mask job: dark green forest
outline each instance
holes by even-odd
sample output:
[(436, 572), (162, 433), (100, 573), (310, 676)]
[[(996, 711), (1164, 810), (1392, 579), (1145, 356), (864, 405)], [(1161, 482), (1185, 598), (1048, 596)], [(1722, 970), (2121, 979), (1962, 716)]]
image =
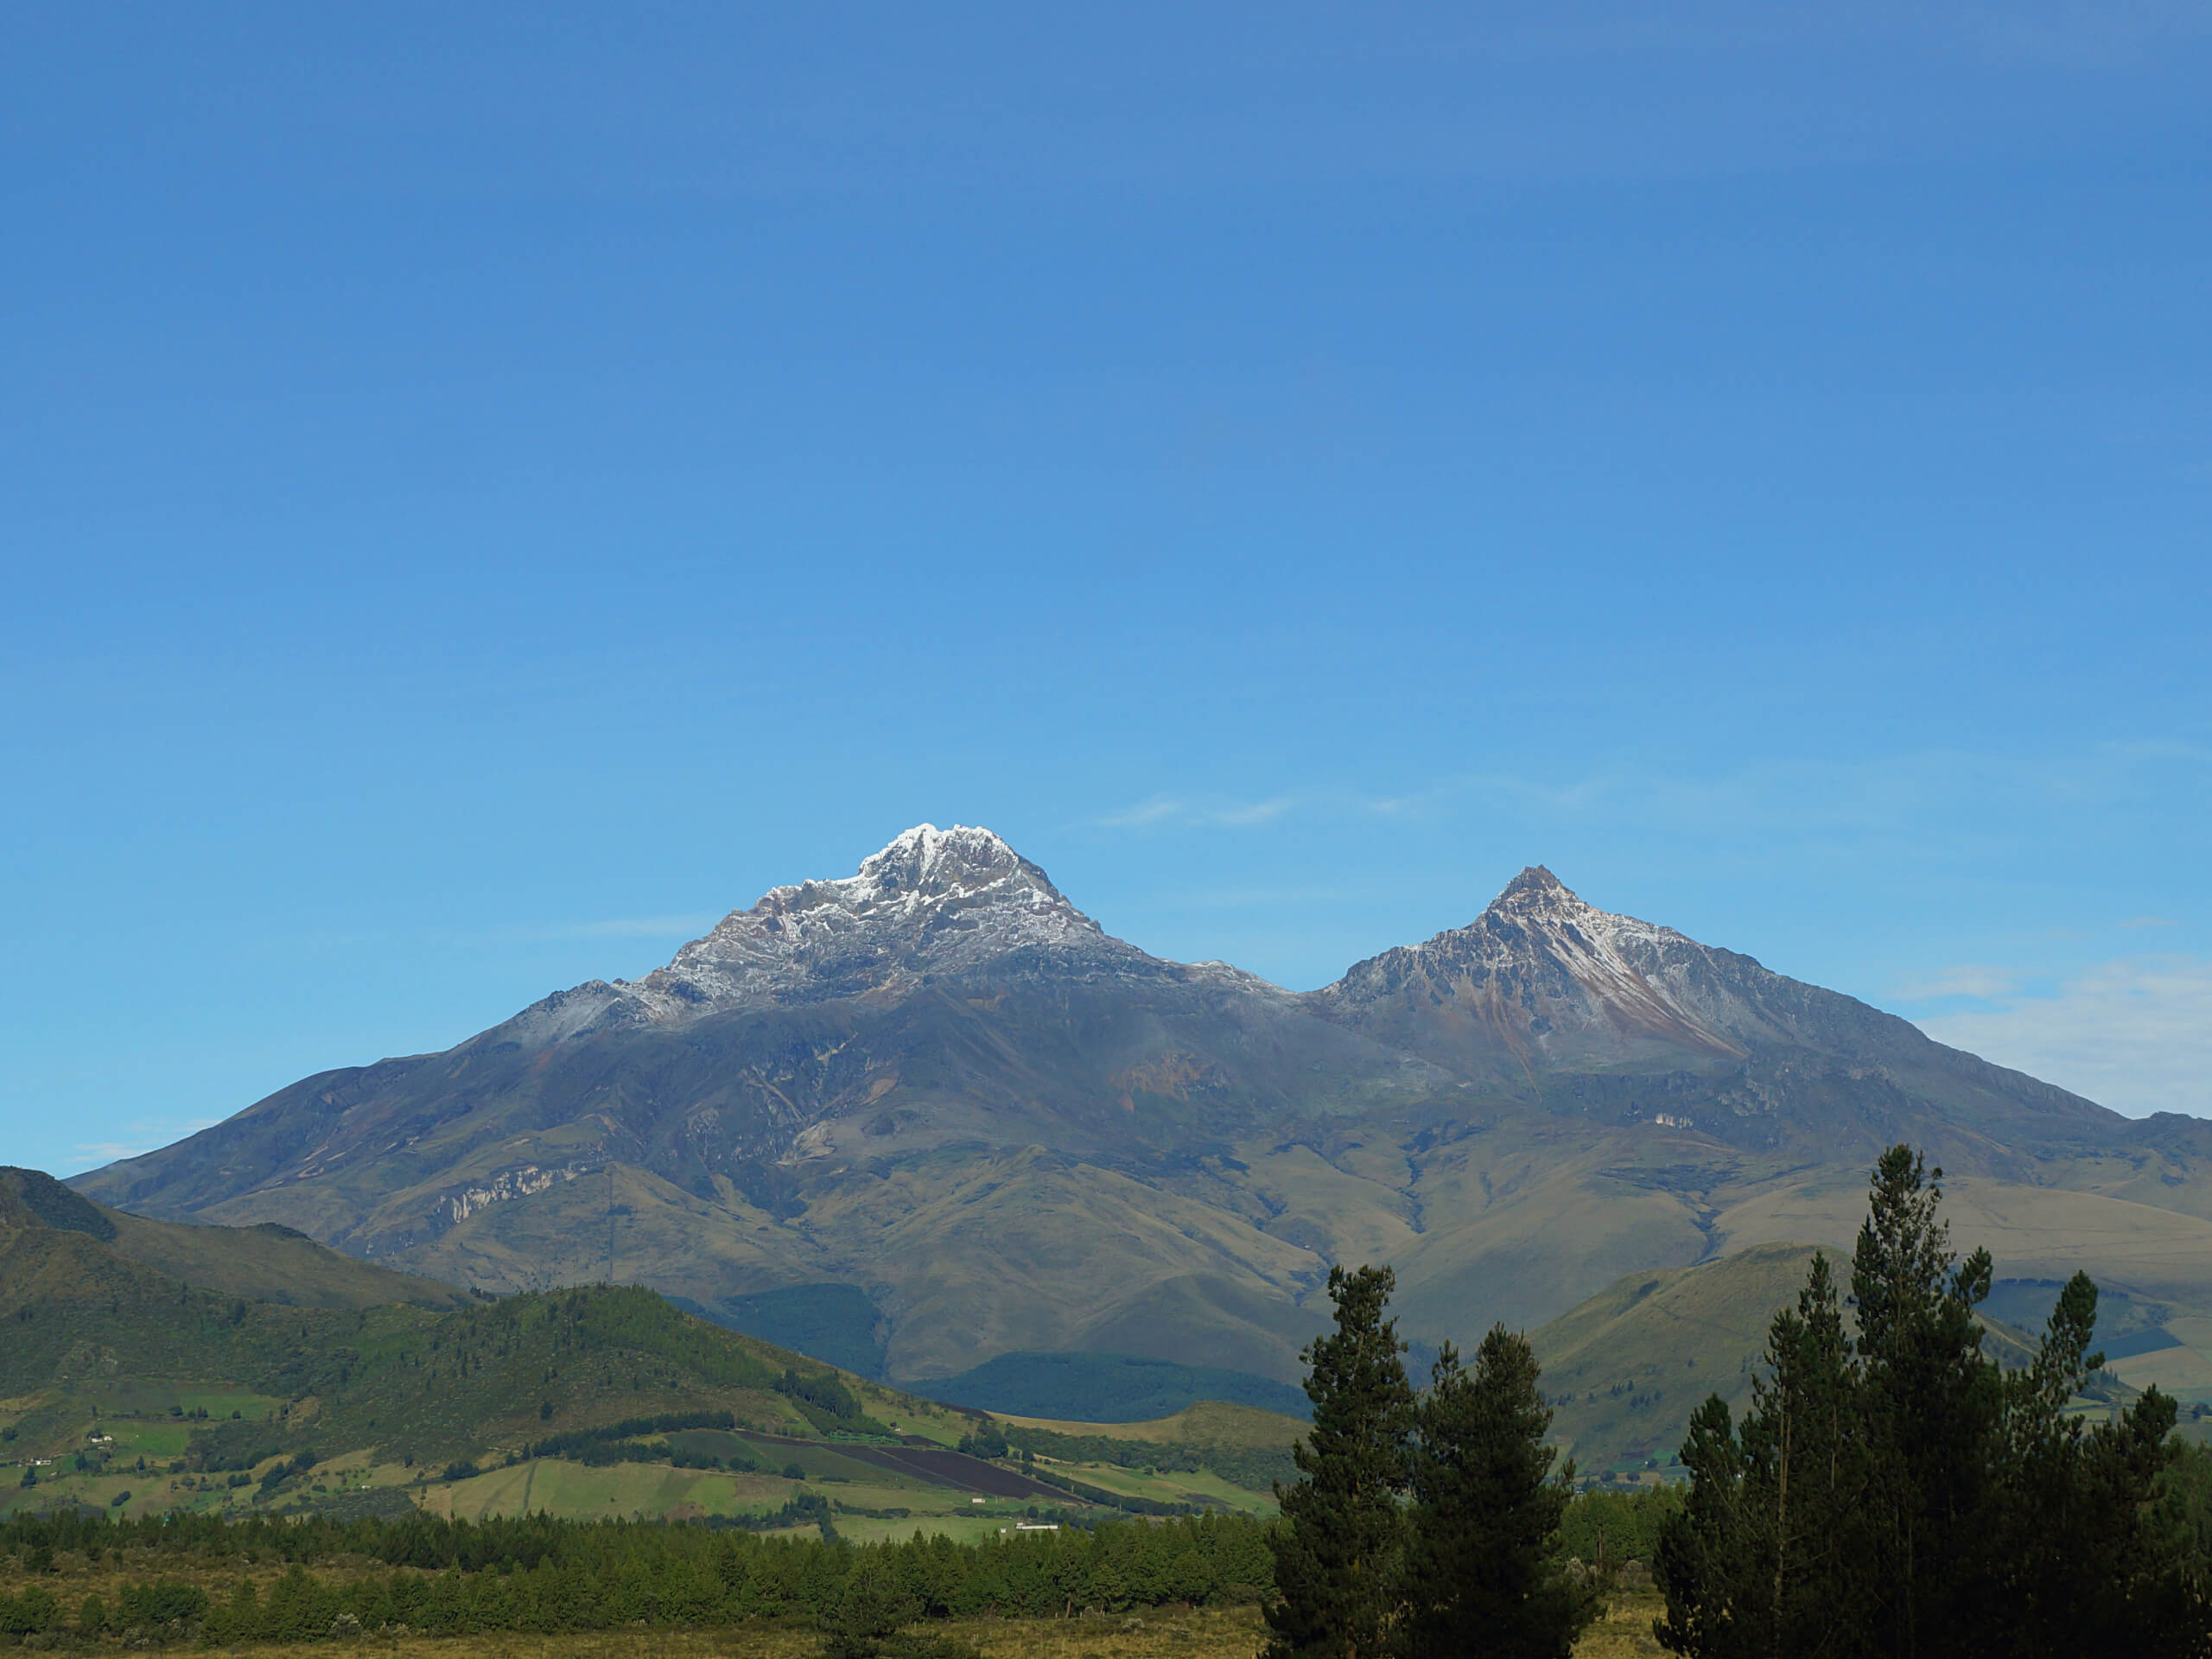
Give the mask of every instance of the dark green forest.
[[(419, 1516), (340, 1524), (320, 1518), (232, 1522), (177, 1516), (134, 1522), (64, 1513), (0, 1524), (0, 1542), (33, 1576), (29, 1589), (0, 1598), (0, 1635), (65, 1630), (86, 1634), (181, 1623), (207, 1643), (307, 1639), (397, 1626), (438, 1635), (512, 1630), (543, 1634), (648, 1625), (727, 1625), (764, 1618), (830, 1621), (856, 1571), (892, 1580), (916, 1620), (979, 1615), (1043, 1617), (1177, 1603), (1250, 1602), (1262, 1597), (1270, 1572), (1263, 1522), (1223, 1515), (1003, 1535), (979, 1544), (958, 1544), (941, 1535), (885, 1545), (760, 1536), (741, 1529), (646, 1522), (575, 1522), (541, 1516), (474, 1523)], [(60, 1551), (124, 1554), (154, 1569), (108, 1605), (66, 1607), (35, 1580)], [(225, 1570), (279, 1561), (288, 1568), (264, 1593), (239, 1574), (226, 1587)], [(329, 1567), (366, 1560), (384, 1570), (337, 1574)]]

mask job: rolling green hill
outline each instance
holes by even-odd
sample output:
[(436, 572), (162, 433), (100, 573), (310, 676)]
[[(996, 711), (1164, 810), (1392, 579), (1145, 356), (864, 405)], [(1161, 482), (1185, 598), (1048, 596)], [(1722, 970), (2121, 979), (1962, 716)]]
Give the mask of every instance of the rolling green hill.
[(1006, 1425), (1078, 1436), (1105, 1433), (1117, 1440), (1137, 1443), (1182, 1443), (1221, 1445), (1248, 1448), (1291, 1446), (1302, 1438), (1309, 1426), (1304, 1419), (1258, 1408), (1218, 1401), (1202, 1401), (1165, 1418), (1153, 1421), (1104, 1424), (1087, 1421), (1024, 1417), (1005, 1414), (993, 1414)]
[(11, 1211), (56, 1231), (79, 1234), (107, 1246), (116, 1255), (199, 1288), (256, 1301), (299, 1306), (357, 1309), (396, 1303), (448, 1310), (469, 1305), (467, 1294), (440, 1281), (374, 1266), (318, 1243), (303, 1233), (272, 1223), (242, 1226), (195, 1225), (151, 1220), (90, 1201), (41, 1171), (0, 1166), (0, 1225)]
[[(85, 1503), (140, 1515), (168, 1510), (486, 1515), (550, 1507), (563, 1513), (722, 1516), (746, 1525), (814, 1526), (835, 1515), (855, 1536), (925, 1522), (963, 1536), (1041, 1505), (1162, 1513), (1203, 1506), (1265, 1510), (1265, 1471), (1237, 1436), (1117, 1456), (1127, 1441), (1039, 1463), (995, 1443), (995, 1459), (956, 1450), (987, 1418), (896, 1390), (684, 1313), (644, 1287), (583, 1287), (493, 1299), (464, 1295), (337, 1258), (308, 1241), (268, 1230), (188, 1229), (179, 1262), (220, 1287), (186, 1283), (125, 1251), (147, 1234), (35, 1172), (10, 1171), (0, 1182), (0, 1509)], [(348, 1299), (381, 1288), (419, 1299), (356, 1306)]]

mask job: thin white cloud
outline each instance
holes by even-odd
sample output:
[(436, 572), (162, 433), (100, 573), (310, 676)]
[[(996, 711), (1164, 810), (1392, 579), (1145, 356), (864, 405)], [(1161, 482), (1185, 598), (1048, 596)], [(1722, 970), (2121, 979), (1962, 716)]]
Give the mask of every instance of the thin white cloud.
[(2017, 977), (2000, 969), (1976, 964), (1957, 964), (1900, 987), (1897, 995), (1907, 1001), (1955, 997), (1991, 998), (2006, 995), (2018, 988)]
[(2212, 960), (2177, 954), (2127, 957), (2100, 964), (2064, 984), (2055, 996), (2018, 997), (2006, 1007), (1923, 1019), (1917, 1023), (1935, 1039), (2050, 1081), (2133, 1116), (2163, 1110), (2212, 1117)]
[(163, 1142), (149, 1143), (103, 1141), (92, 1143), (79, 1143), (73, 1147), (73, 1152), (92, 1166), (103, 1165), (138, 1156)]
[(125, 1141), (105, 1141), (73, 1144), (70, 1149), (90, 1167), (140, 1155), (176, 1141), (212, 1126), (217, 1120), (210, 1117), (187, 1121), (163, 1122), (140, 1121), (122, 1126), (124, 1133), (134, 1138)]
[(2149, 915), (2125, 918), (2118, 924), (2120, 928), (2132, 930), (2174, 926), (2178, 925), (2174, 918)]
[(1157, 797), (1091, 820), (1096, 827), (1116, 829), (1151, 829), (1176, 824), (1197, 827), (1242, 828), (1266, 824), (1281, 817), (1298, 804), (1296, 797), (1281, 796), (1257, 802), (1192, 802)]
[(1156, 798), (1099, 818), (1095, 822), (1103, 828), (1145, 828), (1181, 817), (1185, 813), (1186, 809), (1182, 802)]
[(1278, 797), (1268, 800), (1244, 805), (1218, 809), (1203, 815), (1201, 822), (1230, 827), (1240, 827), (1269, 823), (1288, 811), (1295, 803), (1292, 797)]
[[(2212, 746), (2156, 738), (2026, 756), (1930, 749), (1858, 761), (1777, 760), (1706, 773), (1669, 771), (1630, 762), (1554, 778), (1493, 772), (1466, 772), (1419, 787), (1344, 803), (1372, 817), (1452, 817), (1478, 811), (1491, 825), (1535, 826), (1540, 832), (1631, 820), (1655, 831), (1689, 835), (1772, 857), (1913, 856), (1931, 853), (1963, 859), (2016, 846), (2023, 837), (2008, 825), (2047, 821), (2054, 815), (2102, 816), (2148, 805), (2165, 810), (2195, 800), (2212, 801)], [(1332, 798), (1325, 791), (1300, 797), (1326, 805)], [(2164, 918), (2145, 916), (2136, 925), (2156, 925)], [(1961, 819), (1980, 828), (1963, 834)]]

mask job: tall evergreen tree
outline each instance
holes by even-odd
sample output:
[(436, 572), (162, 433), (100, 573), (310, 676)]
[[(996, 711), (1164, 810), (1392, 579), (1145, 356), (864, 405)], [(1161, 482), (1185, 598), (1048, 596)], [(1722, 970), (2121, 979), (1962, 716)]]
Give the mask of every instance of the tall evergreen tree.
[(1694, 1478), (1683, 1520), (1663, 1535), (1656, 1569), (1669, 1599), (1669, 1618), (1659, 1638), (1674, 1651), (1707, 1655), (1846, 1655), (1864, 1651), (1854, 1610), (1865, 1599), (1858, 1505), (1867, 1482), (1868, 1463), (1859, 1417), (1859, 1378), (1844, 1331), (1836, 1289), (1825, 1256), (1817, 1255), (1796, 1309), (1778, 1312), (1770, 1328), (1765, 1365), (1740, 1428), (1732, 1431), (1726, 1406), (1713, 1398), (1697, 1414), (1682, 1457)]
[(1716, 1393), (1694, 1410), (1680, 1457), (1690, 1479), (1684, 1507), (1664, 1525), (1656, 1554), (1655, 1576), (1666, 1599), (1665, 1616), (1655, 1623), (1655, 1636), (1667, 1650), (1704, 1659), (1732, 1659), (1763, 1652), (1760, 1622), (1752, 1587), (1757, 1582), (1756, 1525), (1747, 1510), (1740, 1444), (1726, 1403)]
[(2166, 1443), (2176, 1417), (2174, 1402), (2153, 1387), (2111, 1421), (2091, 1426), (2065, 1409), (2102, 1363), (2102, 1354), (2090, 1352), (2099, 1293), (2085, 1274), (2077, 1274), (2058, 1297), (2033, 1365), (2005, 1378), (2005, 1530), (2000, 1610), (2008, 1651), (2029, 1656), (2071, 1655), (2101, 1647), (2148, 1656), (2203, 1653), (2212, 1621), (2183, 1540), (2153, 1510), (2160, 1478), (2180, 1450)]
[(1902, 1144), (1882, 1154), (1872, 1176), (1869, 1211), (1854, 1249), (1852, 1280), (1870, 1458), (1863, 1566), (1871, 1577), (1866, 1627), (1878, 1650), (1904, 1659), (1930, 1659), (1975, 1651), (1994, 1616), (1991, 1476), (1997, 1459), (2004, 1401), (1999, 1368), (1980, 1351), (1983, 1332), (1973, 1311), (1988, 1294), (1993, 1266), (1986, 1249), (1958, 1262), (1940, 1214), (1942, 1170), (1929, 1171), (1923, 1157)]
[(1313, 1342), (1304, 1353), (1313, 1423), (1294, 1455), (1301, 1477), (1288, 1488), (1276, 1487), (1283, 1522), (1271, 1535), (1278, 1599), (1264, 1611), (1272, 1634), (1267, 1659), (1382, 1659), (1393, 1639), (1404, 1535), (1400, 1494), (1405, 1485), (1413, 1402), (1394, 1322), (1383, 1316), (1395, 1279), (1388, 1267), (1332, 1269), (1327, 1288), (1336, 1310), (1336, 1331)]
[(1573, 1469), (1552, 1473), (1557, 1450), (1543, 1443), (1553, 1416), (1538, 1391), (1538, 1366), (1527, 1339), (1497, 1325), (1482, 1339), (1471, 1370), (1462, 1369), (1456, 1350), (1446, 1343), (1433, 1369), (1431, 1387), (1420, 1402), (1409, 1468), (1411, 1495), (1403, 1651), (1412, 1659), (1567, 1659), (1577, 1635), (1597, 1611), (1594, 1595), (1567, 1581), (1555, 1548)]

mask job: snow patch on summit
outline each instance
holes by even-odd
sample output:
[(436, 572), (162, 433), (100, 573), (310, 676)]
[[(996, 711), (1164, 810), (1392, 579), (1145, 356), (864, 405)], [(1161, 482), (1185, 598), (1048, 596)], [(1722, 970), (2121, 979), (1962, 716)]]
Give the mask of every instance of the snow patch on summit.
[(1165, 967), (1137, 949), (1109, 936), (1062, 895), (1043, 872), (987, 828), (923, 823), (908, 830), (861, 862), (855, 875), (774, 887), (748, 909), (733, 912), (704, 937), (684, 945), (667, 965), (635, 981), (597, 982), (555, 995), (510, 1022), (505, 1033), (528, 1042), (551, 1041), (611, 1024), (661, 1026), (683, 1023), (734, 1008), (803, 1004), (845, 998), (894, 999), (935, 978), (960, 976), (1017, 952), (1043, 950), (1103, 968)]
[(1580, 898), (1542, 866), (1524, 868), (1472, 924), (1439, 934), (1419, 946), (1396, 947), (1357, 965), (1314, 997), (1342, 1017), (1412, 995), (1433, 1005), (1460, 1004), (1520, 1052), (1648, 1043), (1738, 1057), (1746, 1053), (1741, 1037), (1767, 1023), (1739, 993), (1748, 978), (1777, 979), (1745, 957), (1730, 961), (1673, 929), (1599, 909)]

